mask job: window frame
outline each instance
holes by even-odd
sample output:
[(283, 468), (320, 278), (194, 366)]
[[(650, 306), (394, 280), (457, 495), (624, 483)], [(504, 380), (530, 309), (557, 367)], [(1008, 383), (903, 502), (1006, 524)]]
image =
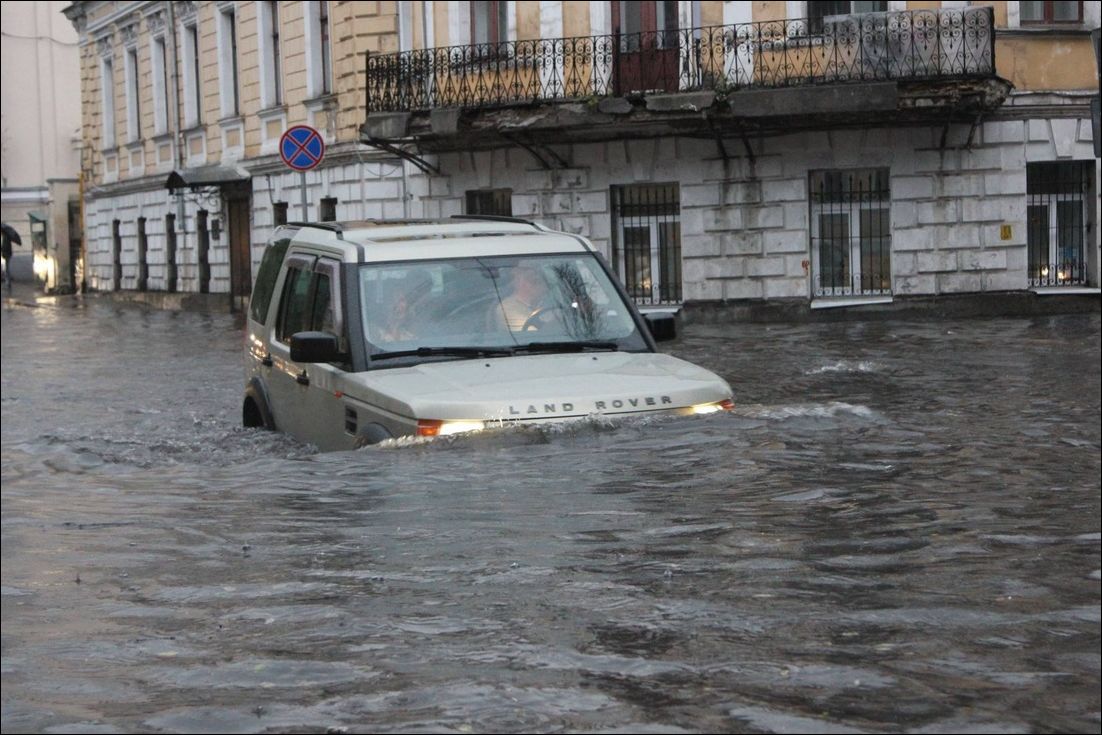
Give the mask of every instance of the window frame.
[(1052, 26), (1081, 25), (1084, 21), (1084, 13), (1083, 0), (1061, 0), (1066, 1), (1075, 2), (1077, 9), (1077, 18), (1073, 20), (1055, 20), (1055, 0), (1042, 0), (1043, 17), (1040, 19), (1026, 19), (1019, 8), (1019, 21), (1022, 26)]
[(182, 25), (184, 54), (183, 65), (184, 103), (184, 128), (193, 128), (199, 126), (202, 122), (202, 86), (200, 56), (200, 40), (198, 22), (194, 22)]
[(330, 13), (331, 9), (327, 0), (310, 0), (303, 3), (304, 11), (306, 53), (305, 57), (307, 73), (307, 98), (311, 100), (330, 95), (333, 90), (332, 55)]
[[(892, 296), (894, 288), (891, 211), (891, 172), (889, 167), (872, 167), (811, 170), (808, 174), (809, 244), (811, 267), (811, 289), (813, 298), (848, 297), (855, 298)], [(822, 251), (825, 238), (823, 232), (823, 217), (845, 216), (845, 231), (846, 281), (841, 285), (824, 285)], [(827, 199), (816, 193), (815, 182), (818, 176), (825, 181), (834, 176), (848, 176), (863, 180), (883, 182), (884, 189), (843, 188), (836, 190), (831, 187), (822, 190), (835, 193), (839, 199)], [(865, 212), (886, 213), (886, 235), (864, 235)], [(887, 269), (881, 266), (878, 273), (865, 273), (865, 259), (864, 243), (870, 243), (869, 253), (871, 258), (871, 244), (879, 239), (879, 262), (887, 261)], [(887, 288), (872, 286), (872, 279), (877, 276), (887, 282)]]
[[(471, 0), (469, 5), (470, 35), (470, 44), (475, 45), (488, 45), (493, 46), (508, 41), (508, 2), (504, 0)], [(486, 15), (488, 26), (486, 30), (486, 40), (478, 40), (478, 12), (480, 5), (487, 9)]]
[(154, 136), (161, 136), (168, 133), (168, 116), (169, 108), (168, 93), (169, 89), (167, 39), (163, 33), (150, 38), (150, 50), (152, 73), (152, 85), (154, 120)]
[(141, 108), (140, 59), (137, 46), (125, 48), (124, 56), (127, 108), (127, 135), (128, 143), (135, 143), (141, 141)]
[(240, 117), (241, 109), (238, 47), (237, 10), (233, 4), (218, 10), (218, 58), (220, 89), (220, 101), (222, 118)]
[(108, 56), (101, 59), (101, 93), (102, 115), (102, 146), (105, 151), (116, 147), (116, 108), (114, 72), (114, 56)]
[(261, 0), (257, 3), (259, 20), (258, 37), (258, 49), (260, 60), (261, 109), (269, 109), (281, 106), (284, 102), (284, 87), (282, 77), (282, 68), (279, 3), (275, 0)]
[(488, 188), (465, 190), (464, 213), (468, 215), (483, 215), (512, 217), (512, 196), (513, 192), (511, 188)]

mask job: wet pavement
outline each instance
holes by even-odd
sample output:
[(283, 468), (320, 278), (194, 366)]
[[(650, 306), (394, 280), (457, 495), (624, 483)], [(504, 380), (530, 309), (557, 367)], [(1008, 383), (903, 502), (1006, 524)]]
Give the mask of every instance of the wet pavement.
[(1030, 319), (692, 327), (668, 350), (719, 372), (734, 386), (737, 408), (731, 414), (610, 425), (602, 422), (319, 454), (281, 435), (239, 428), (243, 332), (233, 316), (158, 312), (93, 298), (2, 308), (2, 725), (4, 732), (220, 731), (863, 732), (1098, 732), (1100, 725), (1100, 320), (1098, 314)]

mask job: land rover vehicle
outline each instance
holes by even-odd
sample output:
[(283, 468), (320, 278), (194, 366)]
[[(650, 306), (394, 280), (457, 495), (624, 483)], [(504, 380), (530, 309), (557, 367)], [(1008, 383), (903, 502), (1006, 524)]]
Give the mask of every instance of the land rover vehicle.
[(281, 430), (325, 450), (347, 449), (401, 436), (439, 436), (504, 424), (571, 420), (594, 415), (623, 415), (656, 412), (707, 413), (731, 407), (731, 388), (713, 373), (656, 350), (654, 338), (673, 338), (671, 315), (642, 317), (588, 240), (512, 218), (457, 217), (450, 220), (297, 224), (278, 228), (272, 236), (259, 269), (249, 309), (245, 353), (244, 424)]

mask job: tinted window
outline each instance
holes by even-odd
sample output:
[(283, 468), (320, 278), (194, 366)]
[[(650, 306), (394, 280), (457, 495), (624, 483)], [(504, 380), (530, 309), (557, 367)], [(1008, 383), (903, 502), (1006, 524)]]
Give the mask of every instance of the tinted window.
[(318, 273), (316, 277), (316, 289), (313, 307), (312, 324), (312, 330), (323, 331), (337, 334), (331, 295), (330, 279), (328, 275), (323, 273)]
[(288, 271), (283, 294), (279, 323), (277, 327), (277, 338), (286, 344), (293, 333), (309, 330), (310, 307), (309, 298), (310, 293), (311, 271), (292, 267)]
[(253, 290), (250, 306), (250, 317), (255, 321), (265, 323), (278, 274), (290, 241), (289, 239), (281, 239), (272, 244), (266, 251), (262, 259), (258, 272), (255, 286)]

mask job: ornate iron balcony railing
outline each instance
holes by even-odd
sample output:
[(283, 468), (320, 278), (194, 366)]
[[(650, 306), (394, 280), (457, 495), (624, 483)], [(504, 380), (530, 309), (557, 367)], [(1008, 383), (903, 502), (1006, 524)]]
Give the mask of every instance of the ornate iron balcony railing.
[(712, 90), (721, 93), (739, 90), (886, 80), (923, 80), (989, 77), (995, 75), (993, 10), (989, 7), (868, 13), (651, 32), (552, 39), (540, 39), (415, 50), (383, 55), (367, 54), (367, 113), (386, 111), (424, 111), (439, 107), (494, 107), (591, 99), (637, 93)]

